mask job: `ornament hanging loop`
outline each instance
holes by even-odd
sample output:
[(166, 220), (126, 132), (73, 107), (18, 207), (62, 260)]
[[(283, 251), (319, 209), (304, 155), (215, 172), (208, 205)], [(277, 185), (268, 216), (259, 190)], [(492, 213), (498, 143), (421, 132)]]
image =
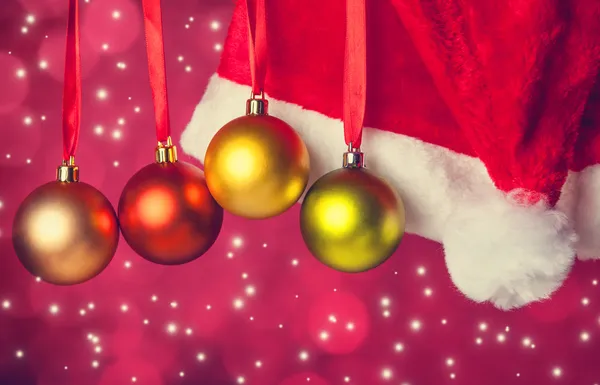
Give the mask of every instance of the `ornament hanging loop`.
[(361, 168), (366, 167), (365, 163), (364, 154), (359, 148), (355, 148), (351, 141), (348, 145), (348, 150), (344, 153), (343, 158), (343, 168)]
[(79, 167), (75, 165), (75, 161), (73, 156), (70, 156), (68, 161), (64, 160), (60, 166), (57, 169), (56, 177), (58, 182), (69, 183), (79, 182)]
[(256, 95), (253, 91), (251, 94), (251, 98), (247, 100), (246, 107), (246, 115), (250, 115), (254, 116), (259, 115), (268, 115), (268, 101), (264, 96), (264, 92), (262, 91)]
[(175, 145), (173, 145), (172, 140), (169, 135), (166, 141), (166, 144), (162, 142), (158, 142), (158, 145), (156, 149), (155, 156), (155, 161), (160, 164), (173, 163), (177, 162), (178, 158), (177, 157), (177, 149)]

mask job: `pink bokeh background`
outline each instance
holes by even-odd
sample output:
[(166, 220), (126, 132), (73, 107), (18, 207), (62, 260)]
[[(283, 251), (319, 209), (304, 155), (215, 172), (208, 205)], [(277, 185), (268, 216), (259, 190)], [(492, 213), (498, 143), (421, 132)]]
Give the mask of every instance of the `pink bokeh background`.
[[(334, 272), (313, 259), (303, 245), (298, 224), (298, 206), (278, 218), (257, 222), (226, 215), (223, 230), (216, 244), (205, 256), (185, 266), (165, 267), (150, 264), (134, 254), (123, 240), (110, 267), (96, 279), (76, 287), (56, 287), (37, 281), (20, 266), (11, 246), (11, 221), (22, 199), (37, 186), (51, 179), (61, 158), (61, 103), (67, 0), (3, 0), (0, 21), (0, 217), (0, 384), (70, 385), (173, 384), (233, 385), (238, 384), (277, 385), (419, 385), (600, 384), (600, 332), (599, 263), (577, 264), (571, 278), (552, 300), (512, 312), (502, 312), (486, 305), (471, 304), (453, 288), (445, 269), (440, 245), (408, 234), (396, 254), (380, 268), (357, 276)], [(155, 140), (144, 47), (140, 0), (82, 0), (83, 124), (77, 160), (84, 180), (100, 189), (115, 204), (126, 181), (135, 171), (153, 160)], [(177, 140), (216, 67), (234, 0), (164, 0), (164, 29), (172, 124)], [(183, 154), (182, 160), (196, 162)]]

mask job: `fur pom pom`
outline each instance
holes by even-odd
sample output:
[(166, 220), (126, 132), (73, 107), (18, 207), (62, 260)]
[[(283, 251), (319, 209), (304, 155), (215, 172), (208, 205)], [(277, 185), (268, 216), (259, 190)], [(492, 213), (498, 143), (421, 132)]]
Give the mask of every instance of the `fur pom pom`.
[(520, 307), (532, 302), (548, 298), (563, 282), (571, 268), (575, 257), (574, 245), (577, 238), (566, 216), (561, 212), (548, 206), (544, 200), (528, 205), (521, 203), (528, 194), (520, 190), (516, 190), (506, 195), (499, 192), (497, 196), (475, 201), (463, 201), (449, 218), (442, 238), (447, 268), (456, 287), (469, 298), (477, 302), (491, 302), (498, 308), (505, 310)]

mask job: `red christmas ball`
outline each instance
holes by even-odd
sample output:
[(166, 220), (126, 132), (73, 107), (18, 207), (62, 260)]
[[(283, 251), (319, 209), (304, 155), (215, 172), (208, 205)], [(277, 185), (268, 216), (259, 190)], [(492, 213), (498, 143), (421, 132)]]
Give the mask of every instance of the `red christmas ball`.
[(135, 252), (147, 260), (161, 265), (177, 265), (191, 262), (205, 253), (214, 243), (221, 229), (223, 218), (223, 210), (212, 197), (207, 187), (202, 170), (188, 163), (176, 161), (164, 163), (153, 163), (141, 169), (127, 183), (121, 195), (118, 207), (118, 215), (123, 236)]

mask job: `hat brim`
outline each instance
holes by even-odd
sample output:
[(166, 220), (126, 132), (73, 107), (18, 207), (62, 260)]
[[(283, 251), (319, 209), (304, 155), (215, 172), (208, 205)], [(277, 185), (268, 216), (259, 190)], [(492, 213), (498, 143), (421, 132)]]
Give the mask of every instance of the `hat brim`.
[[(366, 156), (367, 166), (389, 182), (400, 194), (405, 204), (407, 215), (407, 232), (441, 242), (447, 237), (446, 227), (453, 214), (464, 209), (470, 211), (470, 197), (493, 201), (499, 194), (480, 159), (455, 152), (446, 148), (421, 141), (417, 139), (374, 128), (364, 129), (363, 150)], [(250, 95), (250, 87), (238, 84), (215, 74), (211, 78), (205, 92), (181, 138), (181, 144), (183, 151), (203, 162), (208, 144), (217, 131), (226, 123), (244, 113), (245, 104)], [(309, 185), (322, 175), (341, 166), (342, 154), (345, 150), (342, 122), (294, 104), (269, 98), (269, 113), (284, 120), (298, 131), (310, 152), (311, 174)], [(600, 227), (600, 195), (595, 187), (600, 187), (600, 167), (594, 164), (580, 173), (570, 172), (557, 208), (566, 215), (581, 236), (576, 246), (588, 258), (600, 256), (600, 237), (593, 237)], [(545, 245), (539, 249), (547, 251)], [(495, 226), (489, 226), (491, 232)], [(523, 240), (528, 238), (524, 233)]]

